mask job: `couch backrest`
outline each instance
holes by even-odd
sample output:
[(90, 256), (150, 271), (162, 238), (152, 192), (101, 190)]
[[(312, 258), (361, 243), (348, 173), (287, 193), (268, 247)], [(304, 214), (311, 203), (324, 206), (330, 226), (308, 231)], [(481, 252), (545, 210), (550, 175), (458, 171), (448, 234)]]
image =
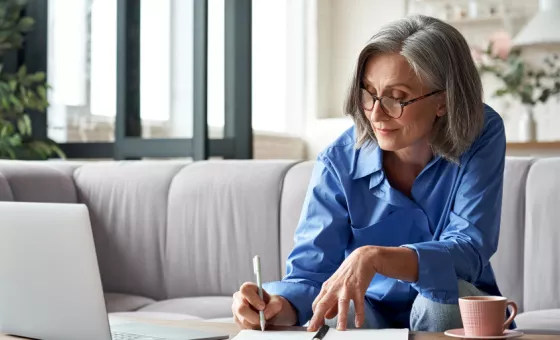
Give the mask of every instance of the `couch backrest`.
[(282, 193), (280, 229), (281, 265), (282, 275), (286, 275), (286, 260), (294, 244), (294, 234), (299, 221), (302, 208), (314, 165), (314, 161), (307, 161), (294, 166), (288, 171), (284, 180), (284, 184)]
[(173, 297), (215, 295), (231, 296), (244, 281), (254, 280), (252, 257), (257, 254), (261, 256), (263, 279), (268, 281), (280, 279), (280, 200), (285, 174), (296, 162), (288, 161), (214, 161), (190, 163), (183, 162), (149, 161), (72, 163), (66, 162), (35, 162), (1, 161), (0, 166), (0, 200), (83, 203), (88, 206), (104, 291), (139, 295), (159, 300)]
[(525, 230), (525, 202), (526, 184), (527, 176), (533, 160), (529, 158), (508, 158), (505, 165), (502, 204), (502, 209), (499, 244), (497, 253), (492, 257), (491, 261), (501, 293), (517, 303), (521, 312), (524, 306), (523, 299), (523, 273)]
[(524, 303), (526, 311), (560, 308), (560, 158), (542, 159), (533, 164), (528, 174), (526, 203), (525, 226), (524, 270)]
[(0, 200), (5, 201), (40, 202), (67, 203), (76, 203), (77, 199), (76, 192), (72, 176), (63, 170), (54, 167), (46, 166), (40, 163), (34, 163), (15, 161), (0, 161)]
[(286, 171), (292, 166), (294, 162), (282, 161), (229, 161), (225, 162), (201, 162), (185, 167), (175, 176), (169, 194), (168, 222), (164, 272), (167, 295), (171, 297), (203, 295), (232, 295), (243, 282), (255, 280), (252, 258), (256, 255), (260, 255), (263, 280), (268, 281), (280, 279), (280, 250), (279, 246), (280, 196)]
[(168, 198), (173, 179), (184, 165), (164, 163), (117, 162), (119, 163), (98, 163), (83, 165), (74, 171), (74, 178), (78, 194), (78, 201), (88, 206), (97, 251), (98, 261), (105, 291), (138, 295), (158, 299), (166, 299), (164, 268), (166, 259)]

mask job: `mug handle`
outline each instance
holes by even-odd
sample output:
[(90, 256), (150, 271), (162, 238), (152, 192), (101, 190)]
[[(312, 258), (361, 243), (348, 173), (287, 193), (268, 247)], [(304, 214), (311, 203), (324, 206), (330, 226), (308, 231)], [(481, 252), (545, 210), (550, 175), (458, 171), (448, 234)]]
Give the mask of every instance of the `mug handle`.
[(504, 324), (503, 329), (506, 330), (510, 325), (513, 321), (517, 314), (517, 310), (518, 310), (516, 303), (512, 301), (508, 301), (506, 307), (507, 310), (507, 306), (511, 306), (512, 310), (512, 312), (510, 316), (506, 321)]

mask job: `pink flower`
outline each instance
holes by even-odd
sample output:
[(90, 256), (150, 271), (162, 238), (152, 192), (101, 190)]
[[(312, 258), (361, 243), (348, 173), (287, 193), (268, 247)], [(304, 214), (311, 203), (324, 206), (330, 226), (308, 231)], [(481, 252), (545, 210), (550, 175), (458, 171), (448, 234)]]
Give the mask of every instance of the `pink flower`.
[(491, 36), (489, 41), (492, 45), (491, 52), (492, 56), (497, 57), (503, 60), (507, 59), (512, 47), (512, 41), (510, 35), (506, 32), (501, 31), (495, 33)]

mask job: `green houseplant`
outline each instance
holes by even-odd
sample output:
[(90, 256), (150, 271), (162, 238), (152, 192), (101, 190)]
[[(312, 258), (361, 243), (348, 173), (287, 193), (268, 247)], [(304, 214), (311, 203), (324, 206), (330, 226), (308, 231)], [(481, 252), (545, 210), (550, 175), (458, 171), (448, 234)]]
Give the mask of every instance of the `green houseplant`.
[(493, 55), (490, 47), (484, 53), (488, 56), (491, 61), (480, 65), (478, 70), (482, 74), (489, 73), (494, 75), (500, 79), (503, 83), (501, 87), (494, 92), (494, 96), (499, 97), (509, 95), (517, 99), (523, 104), (533, 106), (539, 103), (546, 103), (550, 98), (557, 97), (560, 93), (560, 67), (556, 64), (560, 58), (555, 54), (544, 58), (543, 67), (536, 68), (529, 65), (525, 62), (521, 54), (521, 50), (517, 49), (512, 50), (505, 60)]
[(519, 138), (524, 141), (534, 141), (536, 137), (536, 122), (534, 118), (534, 108), (538, 103), (545, 104), (554, 98), (560, 101), (560, 67), (558, 63), (560, 59), (557, 54), (547, 54), (540, 63), (529, 63), (523, 55), (521, 49), (512, 47), (511, 37), (506, 32), (498, 32), (492, 36), (486, 49), (476, 48), (472, 50), (474, 59), (477, 63), (480, 75), (490, 74), (499, 79), (501, 84), (492, 94), (496, 97), (509, 96), (523, 105), (525, 109), (520, 118), (519, 125)]
[(32, 135), (32, 125), (28, 113), (30, 109), (44, 114), (48, 106), (46, 76), (44, 72), (28, 73), (25, 65), (21, 66), (17, 72), (7, 73), (3, 66), (3, 58), (8, 53), (22, 48), (25, 34), (33, 29), (34, 21), (31, 17), (22, 16), (22, 12), (27, 4), (27, 0), (0, 0), (0, 158), (9, 159), (46, 159), (54, 155), (64, 158), (64, 154), (52, 140), (33, 140)]

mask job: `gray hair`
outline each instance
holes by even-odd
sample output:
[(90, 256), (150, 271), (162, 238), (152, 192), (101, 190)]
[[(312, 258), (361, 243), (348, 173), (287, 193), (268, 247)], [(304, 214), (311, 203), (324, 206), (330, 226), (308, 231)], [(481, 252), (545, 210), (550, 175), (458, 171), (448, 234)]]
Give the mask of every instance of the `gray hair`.
[(458, 162), (460, 156), (466, 151), (481, 132), (484, 125), (484, 115), (483, 92), (481, 81), (467, 42), (458, 30), (440, 20), (428, 16), (414, 15), (397, 20), (382, 27), (370, 40), (359, 56), (355, 73), (345, 105), (345, 113), (353, 118), (356, 127), (358, 148), (369, 142), (378, 143), (361, 104), (361, 91), (366, 64), (372, 56), (383, 53), (398, 53), (404, 57), (421, 81), (436, 90), (445, 89), (446, 96), (447, 114), (437, 118), (432, 129), (430, 144), (434, 152), (451, 161)]

